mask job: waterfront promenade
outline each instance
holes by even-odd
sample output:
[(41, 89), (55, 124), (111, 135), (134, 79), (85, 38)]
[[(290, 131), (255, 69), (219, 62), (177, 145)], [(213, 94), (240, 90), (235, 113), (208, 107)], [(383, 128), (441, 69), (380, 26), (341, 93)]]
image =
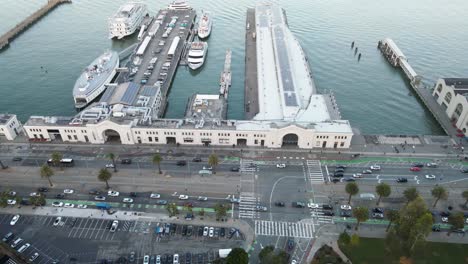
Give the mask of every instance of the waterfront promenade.
[(0, 50), (8, 46), (12, 39), (18, 35), (31, 25), (37, 21), (45, 15), (50, 11), (59, 5), (63, 3), (71, 3), (73, 0), (48, 0), (47, 4), (43, 6), (35, 12), (19, 23), (0, 37)]

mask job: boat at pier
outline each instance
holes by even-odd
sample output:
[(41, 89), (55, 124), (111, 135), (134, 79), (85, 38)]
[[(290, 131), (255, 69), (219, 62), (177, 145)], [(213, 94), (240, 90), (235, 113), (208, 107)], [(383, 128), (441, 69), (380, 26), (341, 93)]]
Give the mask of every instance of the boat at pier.
[(212, 26), (212, 18), (211, 13), (207, 12), (203, 13), (203, 14), (199, 23), (198, 30), (198, 37), (201, 39), (206, 38), (210, 35)]
[(219, 92), (221, 96), (224, 96), (227, 100), (229, 89), (231, 86), (231, 61), (232, 53), (230, 49), (229, 48), (226, 52), (224, 68), (222, 74), (221, 72), (220, 81), (220, 88)]
[(176, 0), (169, 4), (169, 5), (167, 9), (172, 10), (183, 10), (192, 9), (187, 2), (187, 1), (180, 0)]
[(193, 70), (195, 70), (201, 67), (204, 63), (208, 47), (208, 43), (206, 42), (193, 42), (190, 47), (187, 60), (188, 66)]
[(92, 62), (82, 73), (75, 83), (73, 91), (73, 95), (76, 108), (80, 109), (85, 107), (97, 97), (105, 90), (107, 85), (111, 82), (116, 73), (116, 70), (119, 66), (119, 54), (114, 51), (107, 51)]
[(148, 12), (147, 7), (145, 4), (137, 2), (130, 2), (121, 6), (118, 10), (113, 16), (109, 18), (108, 24), (109, 28), (109, 38), (117, 37), (119, 39), (132, 34), (139, 28)]

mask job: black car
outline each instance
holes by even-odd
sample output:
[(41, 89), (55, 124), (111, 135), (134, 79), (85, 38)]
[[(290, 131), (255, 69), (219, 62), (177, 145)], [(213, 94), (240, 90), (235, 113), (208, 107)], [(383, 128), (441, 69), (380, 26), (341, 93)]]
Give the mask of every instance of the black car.
[(22, 158), (20, 157), (15, 157), (11, 160), (17, 162), (22, 161)]
[(334, 178), (330, 180), (334, 183), (340, 182), (340, 179), (336, 178)]
[(441, 230), (440, 225), (433, 225), (432, 227), (432, 231), (435, 232), (440, 232)]
[(338, 169), (344, 169), (342, 170), (346, 169), (346, 166), (344, 165), (336, 165), (335, 168)]
[(344, 177), (344, 174), (341, 172), (336, 172), (338, 173), (334, 173), (333, 176), (334, 177)]
[(326, 216), (334, 216), (334, 212), (332, 211), (323, 211), (323, 215)]
[(408, 182), (408, 179), (406, 178), (398, 178), (397, 181), (399, 183), (404, 183)]
[(161, 262), (163, 263), (167, 263), (167, 258), (169, 257), (165, 254), (166, 255), (162, 255), (161, 258)]
[(224, 237), (225, 235), (225, 228), (221, 228), (219, 233), (220, 237)]
[(424, 166), (424, 164), (422, 163), (414, 163), (413, 162), (412, 167), (416, 167), (423, 168)]
[(281, 201), (277, 201), (273, 204), (276, 206), (280, 207), (284, 207), (285, 205), (285, 203)]
[(182, 234), (181, 232), (182, 236), (186, 236), (187, 234), (188, 227), (184, 225), (182, 228)]
[(339, 172), (344, 173), (344, 169), (340, 168), (337, 168), (337, 170), (336, 168), (334, 172), (337, 173), (341, 173)]
[(135, 192), (130, 192), (130, 196), (135, 198), (136, 196), (137, 198), (137, 193)]
[(192, 227), (191, 225), (187, 227), (187, 231), (186, 235), (188, 236), (192, 236), (193, 230), (193, 225)]
[(199, 253), (197, 256), (198, 263), (203, 263), (204, 260), (203, 255), (204, 254)]
[(99, 195), (100, 193), (100, 191), (93, 189), (94, 190), (90, 190), (89, 193), (91, 195)]
[(65, 194), (64, 193), (60, 193), (56, 195), (55, 198), (60, 199), (61, 199), (65, 198)]
[(39, 189), (38, 187), (38, 192), (47, 192), (50, 190), (48, 188), (44, 187), (40, 187)]
[(203, 227), (200, 226), (198, 229), (198, 235), (199, 237), (203, 236)]
[(353, 178), (345, 178), (344, 181), (349, 182), (355, 182), (355, 179)]
[(468, 168), (462, 168), (460, 171), (463, 173), (468, 173)]
[(168, 202), (165, 200), (158, 200), (157, 199), (156, 204), (161, 205), (166, 205)]
[(343, 217), (351, 217), (351, 211), (343, 210), (340, 212), (340, 216)]
[(444, 217), (448, 217), (452, 214), (450, 212), (446, 211), (441, 211), (440, 214), (440, 216)]
[(132, 162), (132, 160), (130, 159), (122, 159), (121, 162), (121, 164), (131, 164)]
[(196, 157), (191, 160), (194, 162), (200, 162), (203, 160), (199, 157)]
[(323, 206), (322, 204), (322, 209), (327, 210), (333, 210), (333, 206), (332, 205), (324, 204)]
[(185, 255), (185, 263), (187, 264), (191, 264), (191, 260), (192, 256), (191, 254), (187, 252)]
[(305, 208), (306, 204), (305, 206), (305, 203), (301, 202), (292, 202), (292, 207), (299, 208)]
[(294, 247), (295, 243), (293, 239), (288, 239), (287, 244), (287, 246), (288, 250), (292, 250)]
[(231, 171), (234, 172), (239, 172), (240, 170), (240, 168), (238, 167), (231, 167)]
[(181, 161), (177, 161), (176, 165), (179, 166), (184, 166), (188, 163), (184, 160), (179, 160)]
[(384, 213), (384, 209), (382, 208), (375, 207), (377, 208), (373, 208), (372, 211), (372, 212), (377, 213)]

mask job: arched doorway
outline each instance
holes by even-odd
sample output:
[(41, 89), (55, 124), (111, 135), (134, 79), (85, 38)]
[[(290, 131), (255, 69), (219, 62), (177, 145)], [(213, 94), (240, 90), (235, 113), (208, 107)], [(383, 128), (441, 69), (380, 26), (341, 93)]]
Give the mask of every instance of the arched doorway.
[(105, 142), (114, 143), (121, 143), (121, 139), (120, 135), (117, 131), (110, 129), (106, 129), (103, 134), (104, 140)]
[(284, 137), (283, 135), (282, 146), (286, 146), (297, 147), (298, 145), (298, 135), (290, 133), (291, 134), (286, 134)]

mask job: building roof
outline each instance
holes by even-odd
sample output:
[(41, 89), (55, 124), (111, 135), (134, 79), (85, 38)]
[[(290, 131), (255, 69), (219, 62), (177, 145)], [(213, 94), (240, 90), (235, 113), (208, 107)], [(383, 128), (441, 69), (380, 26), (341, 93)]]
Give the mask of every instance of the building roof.
[(0, 114), (0, 123), (1, 125), (6, 124), (10, 121), (9, 120), (15, 116), (11, 114)]
[(217, 119), (221, 120), (226, 118), (227, 106), (225, 98), (216, 94), (217, 95), (203, 94), (194, 94), (190, 99), (187, 106), (186, 111), (186, 118), (195, 119), (201, 119), (206, 120), (213, 119)]
[(123, 83), (116, 86), (112, 86), (107, 88), (100, 101), (101, 102), (105, 102), (110, 105), (118, 104), (131, 105), (134, 101), (138, 94), (140, 86), (138, 84), (130, 82)]
[[(256, 38), (258, 89), (259, 113), (253, 118), (256, 120), (283, 120), (292, 121), (300, 119), (300, 121), (317, 122), (330, 120), (330, 115), (325, 103), (318, 103), (318, 101), (324, 102), (320, 95), (314, 95), (316, 90), (309, 67), (307, 58), (297, 39), (292, 34), (287, 25), (285, 16), (283, 11), (279, 6), (270, 4), (261, 4), (256, 6)], [(316, 98), (311, 98), (313, 94)]]
[(463, 88), (468, 89), (468, 78), (444, 78), (444, 81), (447, 86), (453, 86), (456, 88)]

